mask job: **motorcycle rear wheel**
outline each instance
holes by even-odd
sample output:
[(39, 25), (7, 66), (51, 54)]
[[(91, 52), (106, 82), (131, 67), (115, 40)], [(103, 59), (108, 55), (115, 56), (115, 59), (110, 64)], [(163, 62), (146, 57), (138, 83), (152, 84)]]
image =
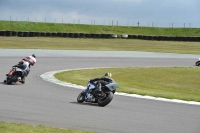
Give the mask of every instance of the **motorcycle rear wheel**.
[(107, 105), (112, 101), (113, 97), (113, 93), (111, 92), (107, 93), (104, 94), (106, 94), (106, 98), (104, 99), (98, 100), (98, 106), (99, 106), (103, 107)]
[(17, 78), (17, 76), (15, 75), (13, 76), (9, 79), (8, 79), (6, 83), (9, 85), (13, 83), (11, 82), (16, 82)]

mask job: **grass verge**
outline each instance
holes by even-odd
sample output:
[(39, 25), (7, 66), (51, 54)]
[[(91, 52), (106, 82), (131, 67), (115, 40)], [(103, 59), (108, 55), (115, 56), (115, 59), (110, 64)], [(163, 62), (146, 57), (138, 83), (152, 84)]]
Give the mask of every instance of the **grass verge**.
[(200, 82), (200, 75), (199, 77), (200, 69), (198, 68), (173, 67), (168, 68), (158, 67), (152, 68), (108, 68), (94, 69), (76, 70), (64, 72), (59, 73), (55, 74), (55, 77), (63, 81), (85, 86), (90, 79), (103, 76), (104, 73), (109, 72), (113, 73), (113, 79), (121, 86), (116, 92), (123, 92), (133, 94), (147, 95), (151, 96), (167, 98), (172, 99), (177, 99), (189, 101), (196, 101), (200, 102), (200, 90), (199, 86)]
[(108, 33), (121, 35), (122, 34), (150, 35), (156, 35), (175, 36), (200, 36), (200, 28), (167, 28), (147, 27), (142, 27), (124, 26), (114, 26), (98, 25), (94, 25), (74, 24), (60, 24), (50, 23), (30, 22), (26, 22), (4, 21), (0, 21), (0, 30), (4, 30), (21, 31), (34, 31), (53, 32), (65, 32), (94, 33)]
[(1, 122), (0, 120), (0, 133), (91, 133), (93, 132), (86, 131), (74, 130), (70, 130), (55, 128), (43, 126), (41, 125), (37, 126), (22, 124), (13, 123), (9, 122)]
[(200, 43), (198, 42), (183, 42), (161, 41), (151, 41), (130, 39), (86, 39), (64, 38), (57, 38), (35, 37), (29, 37), (25, 38), (17, 37), (0, 37), (0, 48), (21, 49), (45, 49), (76, 50), (102, 50), (107, 51), (105, 50), (116, 51), (137, 51), (158, 52), (173, 53), (196, 54), (200, 54)]

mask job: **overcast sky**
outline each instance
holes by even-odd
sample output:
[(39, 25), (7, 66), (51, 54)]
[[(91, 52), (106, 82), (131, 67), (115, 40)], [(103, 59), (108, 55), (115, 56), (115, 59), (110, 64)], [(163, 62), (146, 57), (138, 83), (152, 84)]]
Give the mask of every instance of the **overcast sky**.
[(185, 22), (186, 27), (200, 27), (200, 0), (0, 0), (0, 20), (25, 21), (41, 22), (45, 22), (70, 23), (94, 24), (107, 25), (118, 25), (123, 25), (136, 26), (139, 20), (141, 26), (146, 26), (169, 27), (173, 22), (174, 27), (183, 27)]

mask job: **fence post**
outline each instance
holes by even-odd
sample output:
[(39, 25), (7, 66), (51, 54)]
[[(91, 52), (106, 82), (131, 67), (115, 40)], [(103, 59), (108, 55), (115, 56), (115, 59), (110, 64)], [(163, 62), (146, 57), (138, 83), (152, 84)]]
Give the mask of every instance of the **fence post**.
[(140, 24), (139, 20), (137, 24), (138, 24), (138, 28)]

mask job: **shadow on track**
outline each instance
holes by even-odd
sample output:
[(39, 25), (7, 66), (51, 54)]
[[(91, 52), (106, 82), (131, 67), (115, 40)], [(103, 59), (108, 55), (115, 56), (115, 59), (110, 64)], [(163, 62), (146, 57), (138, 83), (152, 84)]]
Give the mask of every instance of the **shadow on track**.
[(70, 102), (70, 103), (79, 105), (92, 106), (101, 107), (96, 104), (98, 103), (86, 103), (88, 102), (81, 103), (77, 102), (73, 101), (75, 102)]
[[(11, 83), (13, 84), (9, 84), (12, 85), (23, 85), (19, 83)], [(9, 85), (5, 83), (3, 83), (5, 82), (0, 82), (0, 84), (5, 85)]]

